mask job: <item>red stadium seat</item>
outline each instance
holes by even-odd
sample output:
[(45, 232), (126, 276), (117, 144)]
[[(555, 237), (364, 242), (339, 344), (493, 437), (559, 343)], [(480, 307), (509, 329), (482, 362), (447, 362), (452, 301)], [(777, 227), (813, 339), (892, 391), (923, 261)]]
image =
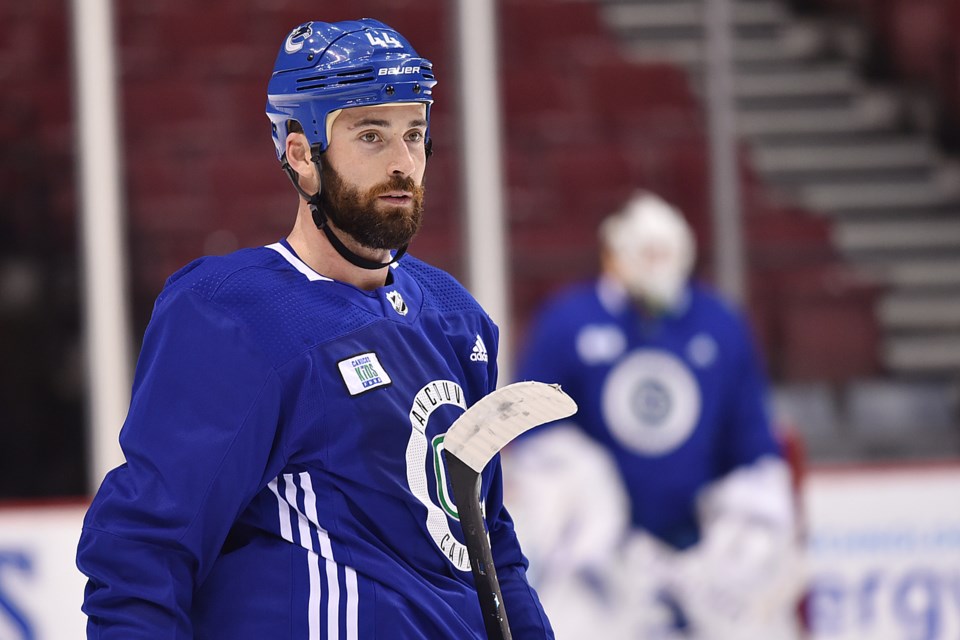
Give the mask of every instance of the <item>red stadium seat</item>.
[(768, 358), (772, 371), (782, 381), (810, 381), (815, 380), (841, 382), (854, 378), (875, 375), (880, 372), (879, 352), (880, 332), (874, 309), (880, 290), (878, 285), (839, 263), (791, 267), (791, 268), (752, 274), (752, 295), (763, 316), (767, 313), (765, 330), (770, 332)]

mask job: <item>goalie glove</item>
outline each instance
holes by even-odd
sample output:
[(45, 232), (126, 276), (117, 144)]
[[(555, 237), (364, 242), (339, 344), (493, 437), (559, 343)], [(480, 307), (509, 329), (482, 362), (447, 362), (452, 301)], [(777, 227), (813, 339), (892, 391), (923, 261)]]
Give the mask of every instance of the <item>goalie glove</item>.
[(769, 457), (734, 472), (707, 488), (699, 499), (702, 538), (699, 544), (677, 556), (676, 570), (669, 578), (670, 590), (678, 599), (697, 632), (696, 638), (704, 640), (781, 640), (795, 637), (795, 608), (802, 589), (804, 575), (794, 514), (789, 471), (779, 458)]

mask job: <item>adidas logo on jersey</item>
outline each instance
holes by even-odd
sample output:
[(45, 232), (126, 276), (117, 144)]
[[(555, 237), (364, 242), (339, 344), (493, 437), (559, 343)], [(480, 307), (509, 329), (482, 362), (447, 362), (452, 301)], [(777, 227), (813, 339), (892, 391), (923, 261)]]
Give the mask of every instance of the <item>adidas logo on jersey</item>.
[(475, 344), (470, 355), (470, 360), (476, 362), (488, 362), (488, 353), (485, 345), (480, 336), (477, 335)]

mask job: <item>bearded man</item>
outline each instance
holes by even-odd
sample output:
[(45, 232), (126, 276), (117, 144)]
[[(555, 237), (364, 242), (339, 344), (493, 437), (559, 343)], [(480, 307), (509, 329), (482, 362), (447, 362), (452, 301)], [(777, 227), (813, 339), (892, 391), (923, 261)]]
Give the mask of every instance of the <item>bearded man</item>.
[[(404, 37), (380, 21), (365, 19), (338, 23), (309, 22), (296, 27), (283, 41), (268, 88), (267, 108), (278, 158), (300, 196), (293, 232), (276, 244), (196, 261), (173, 275), (160, 295), (140, 354), (130, 411), (119, 438), (128, 463), (109, 473), (88, 511), (78, 551), (78, 566), (89, 577), (84, 600), (89, 638), (153, 638), (363, 640), (378, 638), (486, 638), (485, 626), (442, 456), (445, 431), (462, 412), (496, 387), (498, 329), (480, 306), (451, 276), (403, 253), (421, 224), (434, 76), (430, 62), (418, 56)], [(481, 493), (497, 573), (514, 638), (553, 638), (551, 627), (525, 576), (526, 562), (503, 504), (501, 467), (497, 456), (481, 474)]]

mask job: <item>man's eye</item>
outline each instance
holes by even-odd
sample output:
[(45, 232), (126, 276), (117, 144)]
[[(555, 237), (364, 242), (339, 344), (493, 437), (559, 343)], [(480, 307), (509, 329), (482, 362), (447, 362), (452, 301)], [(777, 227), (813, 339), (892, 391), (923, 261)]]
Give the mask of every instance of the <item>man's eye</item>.
[(360, 139), (365, 142), (376, 142), (379, 138), (378, 134), (371, 132), (367, 132), (360, 135)]
[(408, 140), (412, 142), (418, 142), (423, 140), (424, 136), (423, 132), (417, 131), (413, 131), (408, 134)]

